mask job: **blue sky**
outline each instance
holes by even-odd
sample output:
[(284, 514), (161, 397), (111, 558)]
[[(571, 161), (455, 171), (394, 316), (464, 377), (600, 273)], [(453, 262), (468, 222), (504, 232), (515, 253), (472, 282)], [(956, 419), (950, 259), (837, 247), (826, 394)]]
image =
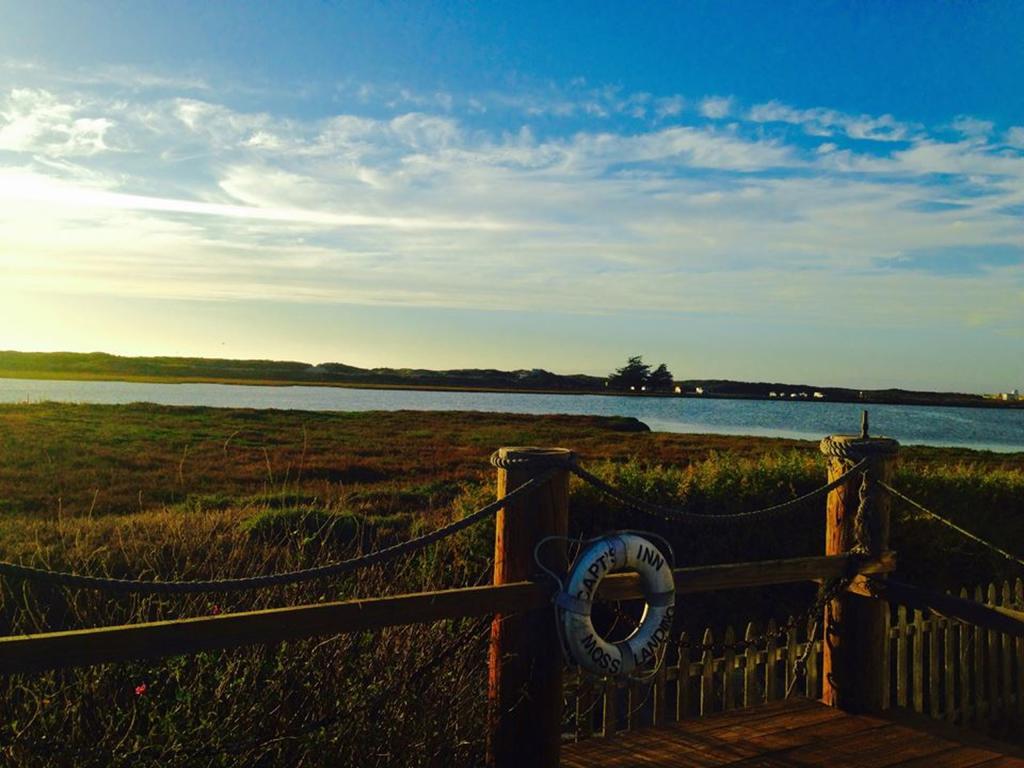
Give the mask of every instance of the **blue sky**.
[(441, 3), (0, 3), (0, 348), (102, 350), (126, 354), (195, 354), (426, 367), (544, 367), (561, 372), (605, 372), (631, 353), (666, 362), (678, 376), (994, 391), (1024, 386), (1024, 4), (1008, 3)]

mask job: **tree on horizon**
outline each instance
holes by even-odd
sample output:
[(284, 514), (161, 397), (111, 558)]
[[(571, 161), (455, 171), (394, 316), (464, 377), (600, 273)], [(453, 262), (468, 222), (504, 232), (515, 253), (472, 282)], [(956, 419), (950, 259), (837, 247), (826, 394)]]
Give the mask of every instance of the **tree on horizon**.
[(648, 391), (659, 392), (672, 392), (674, 385), (674, 377), (667, 367), (665, 363), (661, 363), (655, 370), (648, 375), (646, 382)]
[(643, 362), (642, 356), (638, 355), (629, 357), (625, 366), (619, 368), (608, 377), (607, 384), (610, 388), (623, 391), (671, 391), (674, 385), (674, 378), (665, 363), (661, 363), (657, 368), (652, 371), (651, 366)]
[(612, 388), (627, 391), (631, 389), (638, 391), (643, 387), (650, 373), (651, 367), (643, 362), (642, 356), (638, 355), (629, 358), (625, 366), (619, 368), (608, 377), (608, 386)]

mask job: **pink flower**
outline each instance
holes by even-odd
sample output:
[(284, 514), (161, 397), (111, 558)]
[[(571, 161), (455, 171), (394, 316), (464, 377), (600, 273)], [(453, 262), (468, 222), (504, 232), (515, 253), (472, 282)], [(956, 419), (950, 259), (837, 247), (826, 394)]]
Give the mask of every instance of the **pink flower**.
[(141, 696), (145, 694), (147, 690), (147, 683), (141, 683), (135, 687), (134, 690), (136, 696)]
[(213, 615), (218, 615), (221, 613), (221, 609), (218, 604), (213, 604), (210, 611), (212, 616)]

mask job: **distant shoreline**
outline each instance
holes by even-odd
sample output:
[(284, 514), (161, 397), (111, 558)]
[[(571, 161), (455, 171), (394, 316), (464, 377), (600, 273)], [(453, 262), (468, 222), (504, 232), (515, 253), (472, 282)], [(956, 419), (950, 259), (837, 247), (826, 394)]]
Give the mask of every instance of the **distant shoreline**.
[(756, 394), (734, 393), (685, 393), (604, 391), (591, 389), (525, 388), (399, 383), (328, 381), (308, 381), (289, 379), (222, 377), (188, 375), (184, 376), (73, 372), (0, 369), (0, 379), (22, 380), (144, 383), (149, 384), (206, 384), (238, 386), (285, 387), (303, 386), (346, 389), (544, 395), (615, 397), (702, 400), (737, 400), (810, 403), (814, 404), (839, 403), (874, 405), (896, 405), (914, 407), (944, 407), (987, 408), (1016, 410), (1024, 408), (1024, 401), (1005, 401), (987, 398), (974, 400), (958, 399), (953, 395), (947, 402), (940, 399), (928, 400), (863, 397), (768, 397)]

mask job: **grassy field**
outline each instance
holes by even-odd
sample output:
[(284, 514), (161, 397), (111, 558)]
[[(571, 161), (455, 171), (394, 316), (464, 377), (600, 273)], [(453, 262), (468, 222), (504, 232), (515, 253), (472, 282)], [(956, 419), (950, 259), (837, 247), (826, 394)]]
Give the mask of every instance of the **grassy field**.
[[(824, 483), (824, 462), (813, 442), (651, 433), (629, 419), (514, 416), (473, 413), (321, 413), (129, 406), (44, 405), (0, 405), (0, 558), (61, 569), (142, 578), (221, 578), (297, 568), (371, 549), (461, 516), (493, 499), (493, 471), (486, 459), (499, 445), (560, 445), (577, 450), (590, 469), (640, 495), (697, 512), (730, 513), (787, 499)], [(0, 763), (14, 765), (472, 765), (481, 751), (486, 622), (468, 620), (164, 660), (0, 679)], [(494, 528), (485, 523), (398, 565), (314, 584), (223, 597), (151, 598), (115, 597), (4, 581), (0, 590), (0, 632), (8, 634), (207, 614), (239, 609), (480, 583), (488, 580)], [(905, 448), (896, 482), (911, 495), (1015, 551), (1024, 552), (1024, 456), (947, 449)], [(671, 537), (681, 563), (706, 563), (821, 553), (824, 505), (814, 501), (784, 524), (697, 532), (639, 518), (573, 483), (573, 533), (585, 536), (615, 527), (642, 527)], [(892, 534), (904, 578), (941, 589), (1015, 574), (992, 556), (925, 520), (899, 509)], [(687, 599), (679, 610), (685, 627), (783, 616), (810, 598), (803, 587)], [(457, 640), (460, 649), (421, 678), (407, 678), (437, 647)]]

